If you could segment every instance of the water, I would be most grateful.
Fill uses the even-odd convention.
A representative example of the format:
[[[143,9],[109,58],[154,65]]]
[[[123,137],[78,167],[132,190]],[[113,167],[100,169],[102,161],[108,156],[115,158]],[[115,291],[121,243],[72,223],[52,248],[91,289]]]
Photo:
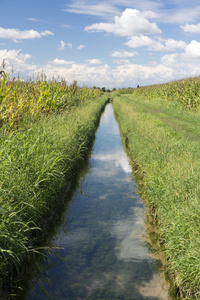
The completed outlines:
[[[48,257],[49,258],[29,294],[27,299],[36,300],[42,299],[75,300],[81,299],[94,300],[101,299],[105,300],[112,299],[132,300],[141,299],[149,300],[162,299],[168,299],[167,291],[157,271],[157,262],[150,257],[148,248],[142,240],[142,235],[144,228],[144,208],[139,196],[135,191],[136,187],[131,174],[131,168],[121,143],[118,125],[113,115],[112,105],[108,104],[102,117],[89,163],[82,185],[75,194],[65,214],[62,228],[55,238],[54,244],[61,248],[56,251],[57,253]]]

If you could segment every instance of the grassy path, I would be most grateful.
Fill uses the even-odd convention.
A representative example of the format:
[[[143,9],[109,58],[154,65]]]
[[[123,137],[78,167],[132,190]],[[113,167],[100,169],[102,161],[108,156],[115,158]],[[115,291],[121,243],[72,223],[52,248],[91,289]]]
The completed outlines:
[[[118,118],[122,133],[126,137],[131,155],[143,175],[143,183],[144,187],[143,196],[149,202],[149,219],[153,219],[157,227],[158,243],[160,248],[164,251],[166,264],[166,270],[172,278],[181,299],[200,299],[200,183],[200,166],[199,162],[200,150],[200,114],[196,111],[188,111],[182,108],[179,104],[171,102],[167,102],[157,99],[149,101],[130,95],[115,95],[113,101],[114,110]]]
[[[165,124],[172,127],[184,135],[188,139],[192,141],[200,141],[200,115],[199,111],[192,110],[194,111],[185,110],[182,105],[176,103],[170,102],[163,102],[163,99],[151,101],[139,99],[133,104],[137,107],[137,111],[156,116],[159,119]],[[132,96],[128,95],[126,96],[127,100]]]

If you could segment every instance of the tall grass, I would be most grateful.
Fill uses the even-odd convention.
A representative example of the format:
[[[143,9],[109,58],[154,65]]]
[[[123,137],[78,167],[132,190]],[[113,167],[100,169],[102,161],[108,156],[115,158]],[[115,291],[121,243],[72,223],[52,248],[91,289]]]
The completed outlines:
[[[81,89],[74,83],[72,87],[63,86],[54,82],[26,83],[17,82],[14,86],[4,78],[0,85],[4,92],[2,98],[1,107],[3,114],[3,124],[0,131],[0,246],[0,291],[12,291],[12,282],[16,281],[29,258],[31,253],[39,252],[38,246],[41,237],[45,235],[46,226],[49,219],[59,204],[60,197],[65,187],[72,179],[75,173],[78,163],[83,157],[94,135],[101,112],[107,100],[106,96],[95,98],[96,91],[85,88]],[[44,90],[52,89],[56,106],[53,114],[52,105],[48,115],[41,111],[36,119],[31,114],[32,109],[38,113],[37,105],[41,102],[36,96],[36,91],[45,97],[40,85],[45,85]],[[17,120],[16,127],[13,123],[14,117],[10,116],[4,107],[9,107],[9,103],[16,107],[13,111],[23,115]],[[61,99],[66,99],[66,103],[57,112],[58,104]],[[31,88],[35,91],[29,100],[25,96]],[[67,94],[72,93],[72,88],[77,89],[73,99]],[[25,105],[30,108],[23,110]],[[10,96],[15,94],[15,100]],[[45,108],[45,100],[42,104]],[[59,98],[60,89],[62,91]]]
[[[155,104],[157,100],[152,100],[148,101],[131,95],[123,95],[114,97],[113,102],[114,110],[117,115],[122,133],[127,139],[130,152],[133,159],[143,175],[143,197],[148,200],[149,206],[149,216],[153,217],[157,227],[158,242],[159,246],[165,253],[166,270],[173,280],[174,285],[179,291],[179,295],[181,299],[200,299],[200,188],[199,140],[192,141],[179,130],[172,126],[172,119],[169,125],[170,113],[174,115],[174,106],[168,106],[163,100],[163,106],[168,112],[167,116],[156,115]],[[193,117],[200,120],[200,114],[196,112],[188,112],[188,117],[192,119]],[[184,111],[184,118],[187,114],[187,111]],[[152,109],[150,113],[150,106]]]

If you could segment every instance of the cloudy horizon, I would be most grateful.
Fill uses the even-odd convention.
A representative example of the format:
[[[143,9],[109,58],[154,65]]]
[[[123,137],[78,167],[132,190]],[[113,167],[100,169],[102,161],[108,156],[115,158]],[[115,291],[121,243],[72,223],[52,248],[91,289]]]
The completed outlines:
[[[136,1],[124,0],[123,4],[118,0],[99,1],[81,0],[73,0],[69,1],[61,0],[48,0],[29,2],[22,0],[17,1],[12,0],[8,1],[2,0],[0,6],[1,10],[0,43],[0,64],[5,59],[7,71],[11,77],[19,75],[22,79],[37,78],[38,74],[45,73],[48,79],[55,78],[64,78],[69,84],[77,79],[79,86],[117,88],[132,87],[163,83],[192,76],[199,76],[200,52],[200,3],[196,0],[190,2],[183,0]]]

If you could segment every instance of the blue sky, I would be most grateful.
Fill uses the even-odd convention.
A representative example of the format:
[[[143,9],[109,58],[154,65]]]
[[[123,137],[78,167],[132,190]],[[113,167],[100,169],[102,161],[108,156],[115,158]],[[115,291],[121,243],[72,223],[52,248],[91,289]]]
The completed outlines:
[[[149,0],[126,0],[122,1],[116,0],[99,1],[83,0],[36,0],[32,1],[18,0],[0,0],[0,65],[4,58],[6,62],[6,70],[11,78],[18,75],[25,80],[29,78],[36,79],[38,75],[44,72],[48,79],[57,78],[64,78],[69,84],[77,79],[79,86],[116,88],[131,87],[168,82],[173,80],[200,75],[200,0],[166,0],[153,1]]]

